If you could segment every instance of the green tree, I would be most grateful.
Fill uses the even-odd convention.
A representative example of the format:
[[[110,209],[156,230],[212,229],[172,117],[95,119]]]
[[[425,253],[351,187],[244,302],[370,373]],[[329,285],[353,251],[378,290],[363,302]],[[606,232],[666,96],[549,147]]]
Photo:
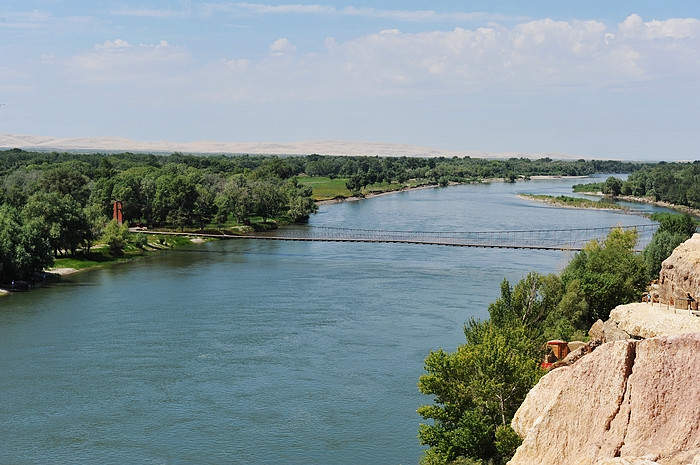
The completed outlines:
[[[207,184],[198,184],[196,187],[196,198],[194,202],[192,213],[192,218],[194,222],[199,228],[201,232],[204,228],[214,217],[216,209],[215,200],[215,194]]]
[[[53,251],[57,255],[62,251],[69,251],[74,254],[78,248],[84,243],[89,235],[90,226],[84,211],[80,204],[69,194],[62,195],[57,192],[39,192],[32,195],[28,200],[21,214],[29,221],[34,222],[41,233],[49,242]]]
[[[253,207],[252,188],[246,179],[241,175],[236,175],[226,181],[222,190],[215,198],[215,204],[217,208],[216,221],[220,223],[226,223],[231,214],[240,224],[253,214]]]
[[[99,204],[91,203],[84,209],[85,217],[88,225],[86,237],[86,247],[88,252],[89,252],[95,240],[99,238],[103,233],[104,229],[109,221],[109,217],[104,214],[104,209]]]
[[[9,205],[1,205],[0,210],[0,282],[7,282],[29,278],[32,272],[37,272],[52,265],[54,258],[49,243],[41,234],[35,223],[25,223],[17,209]]]
[[[89,165],[73,161],[53,166],[46,170],[38,181],[38,185],[42,191],[47,193],[56,192],[62,196],[69,195],[83,207],[87,204],[88,199],[90,195],[90,178],[83,173],[89,169]]]
[[[652,215],[652,218],[660,222],[659,228],[655,233],[652,239],[643,252],[643,256],[648,274],[646,278],[650,281],[658,278],[662,263],[667,258],[668,258],[676,247],[687,240],[695,233],[696,225],[691,216],[687,214],[664,213]]]
[[[639,255],[635,254],[633,250],[637,239],[636,231],[632,230],[625,231],[620,228],[614,228],[604,241],[591,241],[581,252],[577,253],[562,274],[562,279],[567,288],[572,281],[577,280],[588,307],[588,314],[585,319],[586,324],[591,324],[598,319],[607,320],[610,311],[618,305],[637,301],[646,287],[646,270],[643,258]]]
[[[265,223],[268,219],[274,218],[280,215],[285,209],[285,197],[277,184],[274,180],[259,180],[253,183],[251,191],[253,211],[256,215],[262,217]]]
[[[286,196],[288,209],[287,214],[294,222],[304,222],[308,221],[309,215],[317,211],[318,207],[311,197],[312,193],[312,187],[301,185],[296,178],[292,178],[284,185],[284,195]]]
[[[128,242],[128,238],[129,232],[128,228],[125,224],[119,225],[115,219],[112,219],[105,227],[102,239],[103,242],[108,245],[110,254],[113,256],[119,256],[123,255],[126,246]]]
[[[602,190],[603,194],[611,195],[613,197],[619,196],[622,191],[623,182],[620,178],[612,177],[608,177],[604,184],[603,183]]]
[[[434,405],[422,405],[417,412],[425,419],[432,420],[432,424],[420,424],[419,439],[422,444],[429,446],[421,460],[422,464],[450,464],[464,458],[486,460],[493,460],[497,463],[505,463],[509,457],[502,456],[497,447],[497,441],[503,451],[510,450],[502,430],[496,438],[498,428],[507,426],[527,393],[540,377],[539,361],[540,355],[535,343],[530,338],[524,326],[517,324],[510,324],[500,327],[489,321],[479,322],[471,320],[465,327],[466,344],[462,345],[453,354],[440,350],[429,353],[425,363],[426,374],[420,377],[418,385],[421,393],[434,396]]]
[[[178,227],[182,230],[187,226],[193,225],[193,214],[198,197],[197,186],[197,170],[192,171],[181,165],[171,167],[157,178],[154,200],[154,208],[159,221],[165,221]]]

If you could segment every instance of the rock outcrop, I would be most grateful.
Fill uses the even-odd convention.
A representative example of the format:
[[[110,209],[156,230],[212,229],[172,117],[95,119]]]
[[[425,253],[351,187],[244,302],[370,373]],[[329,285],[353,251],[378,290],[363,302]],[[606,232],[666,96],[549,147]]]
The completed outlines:
[[[700,318],[684,310],[677,310],[665,304],[634,303],[618,306],[610,312],[609,320],[605,323],[610,327],[616,326],[618,330],[636,339],[645,339],[654,337],[697,332],[700,333]]]
[[[662,262],[659,281],[659,294],[661,302],[665,303],[685,297],[687,292],[695,297],[700,296],[700,234],[694,234],[689,240],[678,246],[668,258]]]
[[[700,464],[700,382],[700,362],[700,334],[692,333],[638,340],[618,341],[604,344],[572,365],[559,368],[545,375],[531,391],[513,419],[512,426],[524,440],[509,465],[547,464],[552,465],[656,464],[671,465]]]
[[[666,304],[641,302],[618,306],[611,311],[608,321],[597,320],[589,331],[589,336],[593,339],[603,342],[611,342],[619,340],[636,339],[645,339],[654,337],[697,332],[700,333],[700,318],[685,310],[679,310]]]

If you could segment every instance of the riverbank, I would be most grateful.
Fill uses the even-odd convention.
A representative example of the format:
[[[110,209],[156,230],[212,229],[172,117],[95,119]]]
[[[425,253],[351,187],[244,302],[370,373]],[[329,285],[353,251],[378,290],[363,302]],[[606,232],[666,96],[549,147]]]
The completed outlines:
[[[205,242],[207,239],[195,237],[185,237],[179,236],[169,241],[158,239],[158,242],[148,242],[144,248],[133,247],[125,252],[123,256],[114,257],[105,252],[100,252],[99,247],[88,256],[83,258],[75,257],[58,258],[56,266],[43,270],[47,279],[57,279],[85,271],[128,262],[139,259],[164,250],[168,250],[196,243]]]
[[[615,198],[615,200],[653,205],[659,207],[672,209],[683,213],[687,213],[693,216],[700,218],[700,209],[692,208],[688,206],[678,205],[663,201],[658,201],[650,197],[642,197],[626,195],[620,195]],[[582,194],[595,196],[606,197],[607,195],[599,191],[597,192],[579,192]]]
[[[82,271],[81,269],[65,267],[61,267],[57,268],[51,268],[43,271],[43,278],[39,280],[40,283],[70,275]],[[34,284],[30,284],[23,282],[22,286],[15,289],[11,288],[0,288],[0,297],[7,296],[14,292],[21,291],[25,291],[32,288]],[[85,268],[83,269],[88,269],[93,267]]]
[[[640,203],[650,204],[659,207],[667,208],[671,209],[676,210],[683,213],[687,213],[693,216],[700,218],[700,209],[697,209],[682,205],[678,205],[663,201],[658,201],[654,199],[650,198],[630,196],[618,196],[617,200]]]
[[[356,201],[378,197],[393,194],[416,190],[434,188],[439,188],[438,184],[432,184],[430,185],[424,185],[412,187],[404,187],[400,189],[389,190],[380,192],[370,192],[361,196],[338,197],[331,199],[317,200],[316,205],[322,205],[333,204],[352,201]],[[455,183],[451,185],[456,185],[459,183]]]

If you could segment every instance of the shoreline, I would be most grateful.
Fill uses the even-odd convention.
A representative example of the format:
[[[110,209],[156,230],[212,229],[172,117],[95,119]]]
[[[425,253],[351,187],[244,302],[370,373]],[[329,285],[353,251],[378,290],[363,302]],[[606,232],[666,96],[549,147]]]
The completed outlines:
[[[400,189],[371,193],[361,196],[354,196],[320,200],[314,202],[318,205],[325,205],[341,203],[352,201],[359,201],[372,198],[409,191],[432,188],[438,188],[441,186],[435,185],[421,185],[423,186],[409,187],[404,187]],[[453,184],[457,185],[458,183]]]
[[[700,217],[700,209],[697,209],[690,207],[682,205],[678,205],[663,201],[659,201],[653,200],[649,198],[630,196],[618,196],[617,199],[619,200],[631,202],[649,204],[660,207],[667,208],[679,211],[685,213],[687,213],[693,216]]]
[[[38,281],[38,284],[45,283],[49,281],[58,279],[81,271],[96,268],[94,267],[89,267],[82,269],[71,268],[65,267],[60,268],[54,268],[43,270],[44,278],[42,281]],[[24,291],[28,290],[27,288],[23,288],[11,289],[4,287],[0,288],[0,297],[10,296],[13,292]],[[30,284],[29,289],[34,286]]]
[[[54,268],[45,270],[46,275],[52,275],[56,276],[61,277],[67,276],[82,271],[82,269],[71,268],[65,267],[60,268]],[[88,267],[84,269],[89,269]]]
[[[687,213],[693,216],[700,218],[700,209],[698,209],[682,205],[678,205],[663,201],[658,201],[648,197],[640,197],[628,195],[620,195],[615,199],[618,200],[635,203],[647,204],[679,211],[683,213]],[[597,192],[580,192],[580,194],[605,197],[606,195],[599,191]]]

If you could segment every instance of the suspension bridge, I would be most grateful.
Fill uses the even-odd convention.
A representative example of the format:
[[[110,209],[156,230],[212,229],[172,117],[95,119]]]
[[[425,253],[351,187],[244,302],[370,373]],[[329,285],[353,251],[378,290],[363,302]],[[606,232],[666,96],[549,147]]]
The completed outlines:
[[[658,226],[657,224],[641,225],[567,229],[479,231],[466,232],[434,231],[401,231],[347,228],[320,226],[286,227],[267,232],[243,235],[207,233],[183,233],[146,230],[135,228],[131,231],[153,234],[168,234],[246,240],[255,240],[331,242],[392,243],[465,247],[546,250],[563,250],[580,251],[590,240],[603,240],[612,229],[636,230],[638,238],[636,250],[641,251],[650,241]]]

